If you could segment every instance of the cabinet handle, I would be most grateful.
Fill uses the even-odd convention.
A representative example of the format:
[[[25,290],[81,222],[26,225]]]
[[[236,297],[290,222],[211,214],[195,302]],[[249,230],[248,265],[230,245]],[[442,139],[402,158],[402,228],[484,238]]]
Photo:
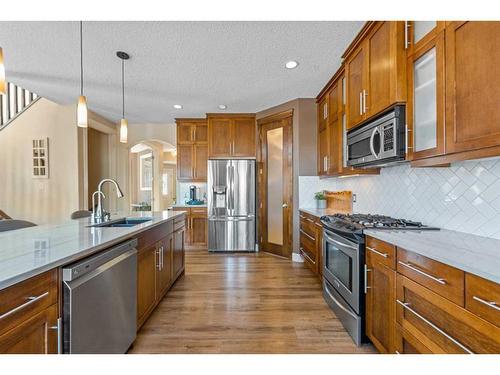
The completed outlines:
[[[0,320],[1,320],[25,308],[39,300],[47,296],[48,296],[49,292],[48,291],[36,297],[27,297],[28,301],[18,306],[13,309],[8,311],[0,316]]]
[[[408,49],[411,43],[410,44],[409,35],[409,29],[411,25],[408,21],[405,21],[405,43],[404,48],[407,49]]]
[[[163,271],[164,265],[164,248],[162,245],[161,250],[161,268]]]
[[[368,286],[368,272],[371,272],[371,269],[368,268],[366,264],[364,266],[364,293],[367,294],[367,289],[368,289],[372,288]]]
[[[473,354],[473,352],[457,340],[438,327],[433,323],[421,315],[416,311],[410,307],[410,303],[406,302],[403,302],[398,299],[395,301],[399,304],[405,309],[409,311],[420,319],[435,330],[441,334],[454,343],[469,354]]]
[[[367,101],[366,98],[368,95],[367,90],[364,89],[363,92],[363,113],[366,113],[368,108],[366,104]]]
[[[316,239],[301,229],[300,228],[300,233],[304,234],[307,237],[313,241],[316,241]]]
[[[359,105],[360,113],[359,113],[362,117],[363,113],[363,94],[361,91],[359,94]]]
[[[56,326],[51,326],[50,329],[55,330],[57,330],[57,354],[62,354],[63,351],[62,346],[62,318],[58,318],[57,321]]]
[[[408,150],[411,149],[413,149],[413,146],[409,146],[409,133],[411,130],[406,123],[405,139],[406,145],[406,154],[408,154]]]
[[[161,271],[161,246],[157,251],[158,259],[157,264],[156,266],[159,271]]]
[[[445,279],[441,278],[438,278],[424,272],[413,266],[409,263],[401,262],[403,261],[398,261],[398,265],[399,264],[412,270],[442,285],[446,285],[447,284]]]
[[[387,253],[383,253],[376,250],[370,247],[366,246],[366,248],[376,254],[381,256],[385,258],[388,258],[388,254]]]
[[[473,296],[473,300],[475,300],[485,305],[498,311],[500,311],[500,307],[498,306],[496,302],[492,301],[487,301],[479,297],[475,296]]]

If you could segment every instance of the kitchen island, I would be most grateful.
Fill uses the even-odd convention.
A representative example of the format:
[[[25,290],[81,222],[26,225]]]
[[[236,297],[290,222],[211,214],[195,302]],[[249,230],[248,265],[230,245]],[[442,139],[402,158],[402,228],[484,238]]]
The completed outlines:
[[[110,248],[115,245],[130,240],[137,240],[137,330],[141,327],[160,301],[184,270],[185,211],[165,211],[161,212],[111,216],[110,223],[123,217],[151,219],[132,226],[104,227],[96,227],[89,217],[60,223],[0,233],[0,353],[52,353],[61,352],[62,330],[61,320],[62,314],[62,267]]]

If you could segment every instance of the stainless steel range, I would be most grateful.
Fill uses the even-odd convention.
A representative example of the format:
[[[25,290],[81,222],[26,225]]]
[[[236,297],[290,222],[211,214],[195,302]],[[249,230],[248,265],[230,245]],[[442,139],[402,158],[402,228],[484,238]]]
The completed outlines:
[[[438,230],[440,229],[426,226],[421,223],[402,219],[395,219],[387,216],[356,214],[351,215],[335,214],[336,215],[320,217],[323,225],[323,293],[326,301],[340,320],[357,345],[367,341],[365,334],[364,321],[365,312],[364,293],[361,291],[365,281],[365,276],[363,271],[365,262],[365,247],[363,230],[368,229],[393,230]]]

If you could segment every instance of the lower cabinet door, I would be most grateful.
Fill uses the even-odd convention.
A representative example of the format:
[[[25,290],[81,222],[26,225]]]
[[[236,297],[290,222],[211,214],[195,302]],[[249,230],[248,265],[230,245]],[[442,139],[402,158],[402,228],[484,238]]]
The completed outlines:
[[[433,354],[433,352],[406,330],[402,328],[399,324],[396,324],[395,329],[395,339],[394,337],[395,353],[398,354]]]
[[[208,245],[208,220],[206,214],[192,214],[190,224],[191,230],[190,242],[192,246],[204,247]]]
[[[158,250],[158,257],[157,278],[158,284],[157,291],[158,293],[157,298],[159,299],[163,297],[168,290],[172,282],[172,260],[173,236],[174,235],[170,234],[160,242]]]
[[[432,291],[403,276],[398,274],[397,279],[397,302],[396,319],[398,324],[414,336],[434,353],[500,353],[500,328],[481,318]]]
[[[367,278],[366,282],[366,333],[380,353],[394,353],[395,306],[396,272],[390,268],[376,261],[371,252],[367,252],[366,257],[366,270],[365,274]]]
[[[137,324],[138,328],[142,325],[147,318],[150,312],[154,309],[156,302],[156,285],[158,254],[157,245],[156,243],[146,248],[140,250],[138,255],[137,288],[137,316],[138,322]]]
[[[173,238],[173,247],[172,260],[173,278],[174,280],[183,272],[184,268],[184,249],[185,233],[186,233],[184,228],[174,231]]]
[[[5,354],[53,354],[57,353],[58,347],[58,333],[57,329],[58,309],[58,305],[55,304],[21,323],[14,328],[0,336],[0,353]]]

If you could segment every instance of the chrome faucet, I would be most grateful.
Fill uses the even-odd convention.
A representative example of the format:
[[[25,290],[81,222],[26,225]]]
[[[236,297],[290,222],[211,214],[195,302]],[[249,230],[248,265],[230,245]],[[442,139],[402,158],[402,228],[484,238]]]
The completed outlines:
[[[94,195],[97,194],[97,207],[95,207],[93,202],[93,217],[95,221],[104,221],[107,214],[104,210],[102,206],[102,197],[106,197],[102,191],[102,186],[107,182],[114,184],[116,188],[117,196],[119,198],[123,197],[124,195],[119,186],[117,182],[113,179],[106,178],[102,180],[98,185],[98,190],[93,194],[92,199],[94,202]]]

